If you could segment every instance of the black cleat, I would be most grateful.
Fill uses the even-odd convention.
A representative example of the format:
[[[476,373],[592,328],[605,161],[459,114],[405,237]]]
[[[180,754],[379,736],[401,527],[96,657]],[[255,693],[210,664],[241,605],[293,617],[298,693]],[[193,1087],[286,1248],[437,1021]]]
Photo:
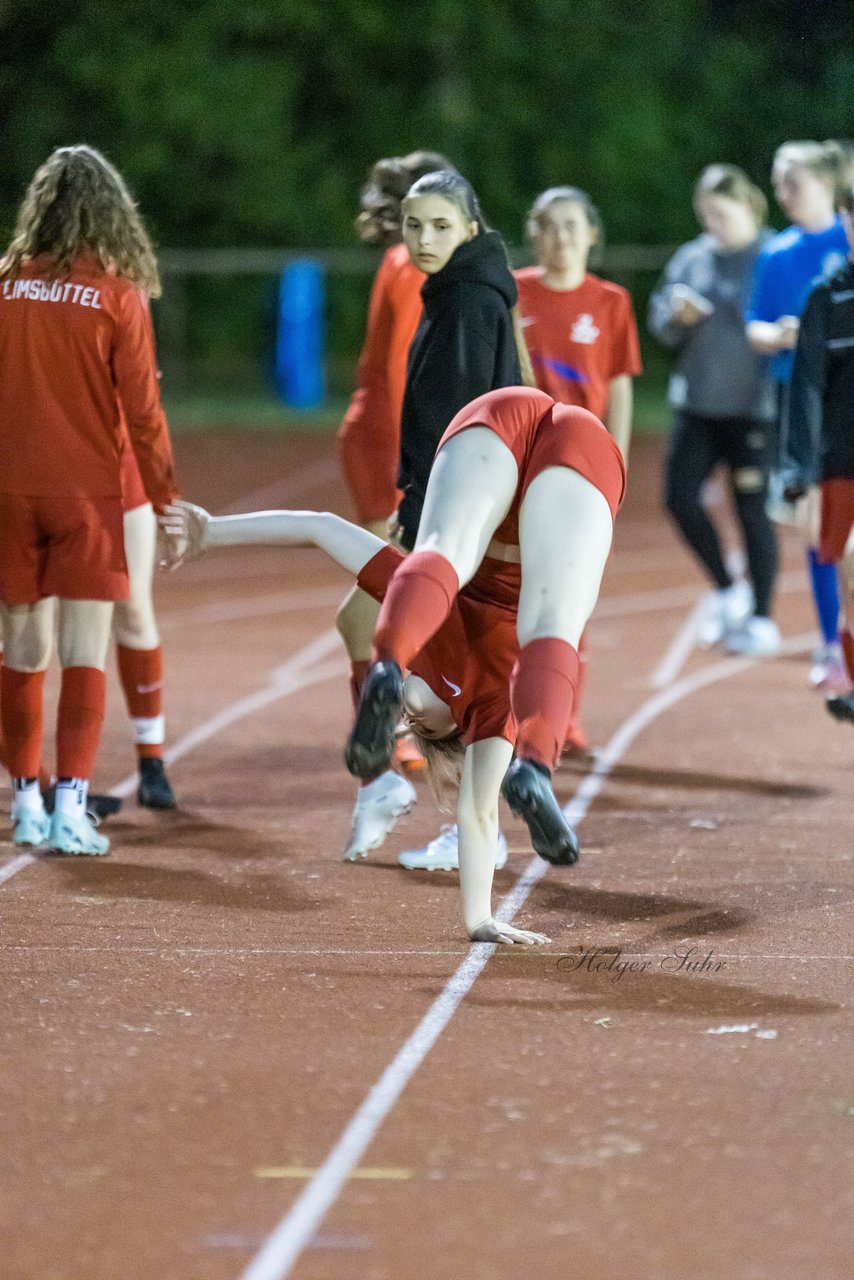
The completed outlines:
[[[396,662],[390,660],[373,663],[365,680],[355,722],[345,749],[345,760],[350,774],[363,779],[374,779],[388,768],[394,749],[396,728],[403,702],[403,684],[401,670]]]
[[[512,812],[523,819],[528,827],[534,850],[545,860],[555,865],[574,865],[579,859],[579,847],[577,839],[560,808],[552,787],[550,774],[545,766],[524,758],[516,758],[511,763],[502,786],[502,792]]]
[[[834,695],[826,699],[825,705],[829,714],[839,721],[854,723],[854,692],[842,695]]]
[[[107,794],[89,793],[87,797],[86,811],[102,820],[116,814],[121,810],[123,803],[122,798]],[[43,790],[42,795],[46,811],[52,815],[55,805],[55,784]]]
[[[137,794],[138,803],[144,807],[159,810],[171,810],[177,808],[177,801],[165,771],[163,760],[158,757],[144,757],[139,762],[140,782]]]

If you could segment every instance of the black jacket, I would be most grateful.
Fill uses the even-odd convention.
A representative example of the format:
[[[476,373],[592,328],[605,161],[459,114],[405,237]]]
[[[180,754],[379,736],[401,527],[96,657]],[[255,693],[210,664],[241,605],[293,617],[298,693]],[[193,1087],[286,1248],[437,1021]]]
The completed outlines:
[[[791,387],[781,469],[786,488],[797,493],[816,481],[841,478],[854,479],[854,264],[849,263],[838,273],[812,290],[801,320]]]
[[[403,544],[411,549],[415,540],[432,462],[438,443],[456,413],[475,398],[491,390],[522,383],[511,310],[518,297],[498,233],[486,231],[459,246],[445,267],[422,285],[423,314],[409,351],[401,425],[401,452],[398,485],[405,493],[398,512]]]

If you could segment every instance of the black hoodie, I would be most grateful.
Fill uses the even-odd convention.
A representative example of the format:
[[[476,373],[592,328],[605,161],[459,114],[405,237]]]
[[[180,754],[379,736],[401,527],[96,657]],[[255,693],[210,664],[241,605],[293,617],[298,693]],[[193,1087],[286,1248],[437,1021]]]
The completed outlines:
[[[422,287],[423,313],[409,351],[401,424],[401,453],[398,486],[405,492],[398,513],[404,547],[412,548],[418,528],[429,474],[438,443],[456,413],[475,398],[491,390],[522,384],[511,309],[517,299],[517,292],[498,233],[484,231],[458,247],[444,268],[428,278]]]

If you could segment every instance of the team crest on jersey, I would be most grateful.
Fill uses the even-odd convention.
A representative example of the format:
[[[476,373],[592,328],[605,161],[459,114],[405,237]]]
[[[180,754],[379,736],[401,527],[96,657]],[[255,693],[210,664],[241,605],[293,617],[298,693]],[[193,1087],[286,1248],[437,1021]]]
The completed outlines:
[[[596,325],[591,314],[583,313],[576,320],[571,333],[571,338],[574,342],[587,345],[593,344],[601,332]]]

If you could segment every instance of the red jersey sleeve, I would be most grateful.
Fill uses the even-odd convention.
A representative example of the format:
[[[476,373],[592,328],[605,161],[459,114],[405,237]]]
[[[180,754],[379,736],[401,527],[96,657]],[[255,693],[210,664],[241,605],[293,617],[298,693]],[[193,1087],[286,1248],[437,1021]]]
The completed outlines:
[[[357,586],[377,601],[383,600],[390,581],[396,569],[405,558],[402,552],[391,546],[385,546],[364,565],[357,578]]]
[[[178,495],[170,437],[160,400],[150,308],[143,294],[134,288],[125,291],[119,304],[111,364],[117,395],[121,404],[131,442],[147,496],[157,511]]]
[[[611,366],[609,377],[614,378],[622,375],[637,376],[641,374],[642,367],[637,327],[630,294],[622,289],[618,295],[619,302],[615,310],[615,319],[611,350]]]

